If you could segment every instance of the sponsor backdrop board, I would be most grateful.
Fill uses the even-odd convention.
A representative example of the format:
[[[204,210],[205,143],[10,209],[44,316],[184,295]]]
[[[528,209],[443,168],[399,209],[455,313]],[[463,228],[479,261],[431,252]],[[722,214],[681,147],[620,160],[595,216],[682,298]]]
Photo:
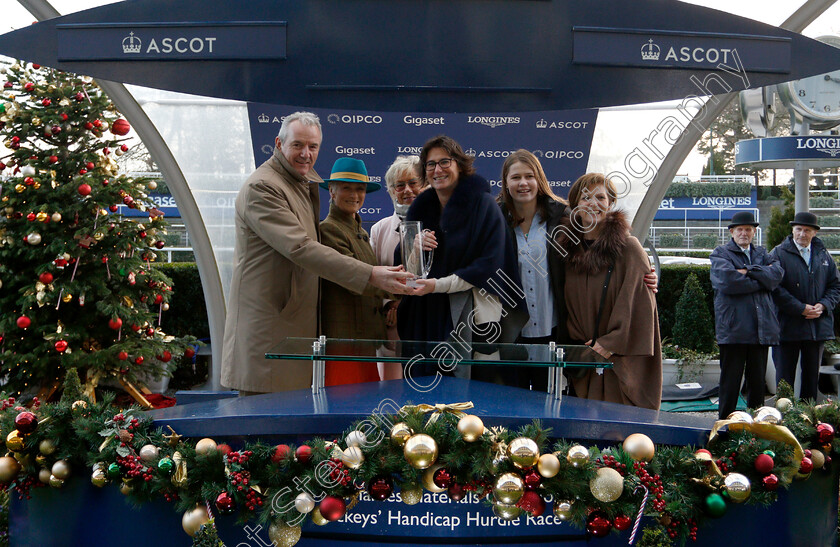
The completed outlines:
[[[764,138],[739,141],[735,147],[735,164],[751,166],[757,168],[798,168],[796,162],[805,162],[803,167],[810,168],[840,166],[840,136],[834,135],[815,135],[811,136],[791,136]]]
[[[371,179],[382,184],[384,189],[368,195],[360,214],[366,224],[394,214],[392,203],[385,189],[384,174],[397,155],[418,154],[427,139],[445,133],[457,140],[468,154],[474,156],[476,171],[490,182],[494,196],[499,192],[502,165],[507,155],[520,148],[530,150],[538,157],[554,192],[565,198],[570,186],[586,169],[598,110],[579,110],[492,114],[472,113],[421,113],[358,111],[327,109],[305,109],[315,112],[321,120],[324,138],[315,169],[322,178],[328,178],[333,163],[338,157],[351,156],[364,161]],[[249,103],[248,107],[255,161],[258,166],[270,157],[283,117],[302,108],[292,106]],[[327,191],[322,190],[321,219],[326,216],[328,209]]]
[[[757,208],[757,191],[753,185],[749,196],[714,196],[692,197],[675,197],[663,199],[654,220],[715,220],[719,218],[726,220],[731,219],[732,215],[739,211],[749,210]]]

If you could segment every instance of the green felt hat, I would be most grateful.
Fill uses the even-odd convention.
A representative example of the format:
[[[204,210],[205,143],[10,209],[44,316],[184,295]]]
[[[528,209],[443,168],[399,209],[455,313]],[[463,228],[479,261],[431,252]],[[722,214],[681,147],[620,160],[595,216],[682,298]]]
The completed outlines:
[[[364,161],[355,158],[347,157],[343,157],[336,160],[332,168],[330,179],[325,180],[319,184],[322,189],[329,189],[329,182],[341,182],[366,183],[367,186],[366,191],[369,193],[381,189],[381,184],[370,181]]]

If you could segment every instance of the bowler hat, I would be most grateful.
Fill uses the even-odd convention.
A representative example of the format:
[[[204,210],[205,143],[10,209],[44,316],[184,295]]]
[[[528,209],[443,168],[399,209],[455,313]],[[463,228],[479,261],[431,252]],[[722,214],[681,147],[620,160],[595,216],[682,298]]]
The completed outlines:
[[[818,230],[821,228],[817,223],[817,216],[809,212],[802,211],[795,214],[794,220],[789,223],[791,226],[800,225],[812,227]]]
[[[755,221],[755,219],[752,212],[746,211],[742,211],[734,214],[731,219],[728,229],[731,229],[737,226],[750,225],[755,227],[759,225],[759,223]]]
[[[370,181],[364,161],[355,158],[347,157],[343,157],[336,160],[332,168],[330,179],[320,183],[319,186],[324,189],[329,189],[329,182],[340,182],[363,183],[367,184],[366,192],[375,192],[381,188],[381,184]]]

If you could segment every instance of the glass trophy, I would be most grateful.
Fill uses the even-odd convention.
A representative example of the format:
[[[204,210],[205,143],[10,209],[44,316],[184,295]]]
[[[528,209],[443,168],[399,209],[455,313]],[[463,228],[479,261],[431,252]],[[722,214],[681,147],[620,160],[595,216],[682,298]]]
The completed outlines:
[[[423,250],[426,231],[424,230],[420,221],[402,221],[399,228],[402,261],[406,271],[414,276],[415,278],[407,280],[407,286],[413,288],[418,286],[413,279],[425,279],[429,272],[431,267],[433,256],[433,249],[427,250]]]

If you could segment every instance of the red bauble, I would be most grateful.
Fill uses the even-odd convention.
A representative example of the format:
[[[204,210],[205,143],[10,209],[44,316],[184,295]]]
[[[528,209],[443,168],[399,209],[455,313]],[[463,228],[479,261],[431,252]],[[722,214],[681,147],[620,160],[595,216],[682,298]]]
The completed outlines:
[[[116,318],[110,319],[108,324],[109,328],[113,329],[114,330],[118,330],[121,328],[122,324],[122,320],[118,317]]]
[[[343,499],[335,496],[326,496],[321,502],[319,506],[319,511],[324,518],[329,521],[336,521],[343,517],[346,511],[346,505]]]
[[[302,445],[297,448],[295,452],[295,456],[298,461],[302,463],[308,463],[311,458],[312,452],[310,447],[306,445]]]
[[[773,469],[774,465],[774,461],[772,457],[767,454],[759,454],[756,458],[754,463],[755,470],[764,475],[771,473]]]
[[[68,345],[67,341],[61,340],[57,340],[54,345],[55,349],[59,352],[63,352],[67,349]]]
[[[516,505],[520,508],[526,511],[536,517],[542,515],[545,510],[546,506],[545,502],[537,492],[529,490],[525,492]]]
[[[142,356],[138,356],[134,361],[137,365],[141,365],[143,363],[144,359],[144,357]]]
[[[813,471],[813,464],[810,458],[804,456],[800,464],[799,473],[803,474],[807,474]]]
[[[31,212],[27,214],[27,220],[31,222],[37,219],[36,214]]]
[[[93,129],[94,125],[90,122],[85,122],[84,124],[84,128],[88,130],[89,130]]]
[[[48,159],[49,163],[57,163],[58,161],[58,157],[54,155],[50,155]]]
[[[223,443],[217,445],[216,450],[222,454],[224,456],[228,455],[232,450],[232,448],[227,444]]]
[[[440,468],[434,472],[433,477],[433,481],[436,486],[443,489],[448,488],[452,482],[452,477],[450,472],[445,468]]]
[[[75,94],[75,98],[77,101],[78,102],[84,101],[85,95],[80,91]]]
[[[60,126],[58,125],[53,125],[50,129],[50,130],[53,135],[55,135],[61,132],[62,130]]]
[[[127,152],[128,150],[128,146],[124,144],[123,143],[120,147],[120,150],[124,152]]]
[[[216,506],[221,513],[226,514],[230,513],[234,510],[235,506],[235,502],[232,496],[226,492],[221,492],[216,498],[215,502]]]
[[[192,359],[195,355],[195,350],[191,347],[189,347],[185,349],[183,356],[188,359]]]
[[[51,284],[54,278],[52,274],[48,272],[44,272],[39,275],[39,281],[44,284],[46,285]]]
[[[48,98],[44,98],[41,102],[43,106],[50,106],[51,102],[52,101]]]
[[[87,174],[88,170],[84,168],[83,168],[79,170],[79,174],[82,175],[83,175]]]
[[[88,170],[90,170],[94,169],[95,165],[93,162],[87,162],[85,166]]]
[[[36,415],[29,411],[22,411],[14,419],[16,428],[20,433],[25,435],[33,432],[37,429],[38,423]]]
[[[100,128],[102,124],[102,123],[99,119],[95,119],[93,123],[94,126],[98,128]]]
[[[773,491],[777,490],[779,484],[779,480],[775,474],[769,474],[762,479],[763,484],[766,490]]]
[[[108,186],[110,182],[108,179],[104,179],[103,181],[102,179],[102,185],[104,186]]]
[[[150,337],[154,336],[155,332],[153,328],[149,327],[150,328],[147,328],[145,332],[148,337]]]
[[[90,185],[86,184],[87,183],[83,183],[78,186],[77,190],[79,194],[83,196],[86,196],[90,195],[92,190]]]
[[[118,359],[123,361],[128,359],[128,355],[127,352],[123,351],[120,351],[118,354]]]
[[[394,489],[394,485],[392,479],[389,477],[376,477],[369,482],[367,491],[371,498],[378,501],[384,501],[392,496]]]
[[[35,86],[32,82],[28,82],[24,84],[24,89],[28,92],[30,92],[34,90]]]
[[[171,359],[171,354],[168,350],[164,350],[162,354],[158,356],[158,359],[163,362],[169,362]]]
[[[147,235],[147,233],[146,232],[141,230],[141,231],[138,232],[138,236],[141,238],[145,238]]]
[[[69,118],[68,114],[64,113],[61,113],[60,116],[61,117],[63,121],[67,121]]]
[[[114,204],[109,206],[109,210],[112,212],[116,212],[118,210],[118,206]]]
[[[138,332],[142,329],[141,328],[139,325],[133,324],[132,323],[131,328],[134,332]]]
[[[591,512],[587,518],[586,525],[586,531],[595,537],[606,537],[610,530],[611,524],[609,519],[604,512],[596,510],[596,511]]]
[[[7,81],[8,82],[4,82],[3,87],[6,89],[12,88],[13,86],[13,84],[12,83]]]
[[[464,487],[460,484],[452,482],[447,490],[447,496],[454,501],[459,501],[463,499],[465,495],[466,491]]]
[[[155,295],[154,303],[159,305],[160,304],[163,302],[163,296],[159,294]]]
[[[541,475],[536,471],[532,469],[524,475],[524,483],[526,490],[534,490],[540,485],[541,481]]]
[[[830,424],[826,423],[820,423],[816,426],[817,436],[818,440],[820,444],[826,444],[832,442],[834,435],[834,428]]]
[[[164,248],[165,244],[165,242],[161,240],[154,242],[154,246],[158,249],[160,249]]]
[[[617,530],[622,531],[629,529],[632,524],[631,518],[625,515],[617,515],[614,520],[613,525]]]
[[[277,445],[271,457],[272,463],[278,463],[285,459],[289,457],[291,450],[289,446],[285,444]]]
[[[27,317],[25,316],[21,316],[17,318],[16,323],[19,328],[24,329],[28,328],[31,324],[31,320]]]
[[[125,135],[129,132],[131,128],[129,124],[126,120],[120,118],[114,121],[111,126],[111,132],[117,135],[121,136]]]

